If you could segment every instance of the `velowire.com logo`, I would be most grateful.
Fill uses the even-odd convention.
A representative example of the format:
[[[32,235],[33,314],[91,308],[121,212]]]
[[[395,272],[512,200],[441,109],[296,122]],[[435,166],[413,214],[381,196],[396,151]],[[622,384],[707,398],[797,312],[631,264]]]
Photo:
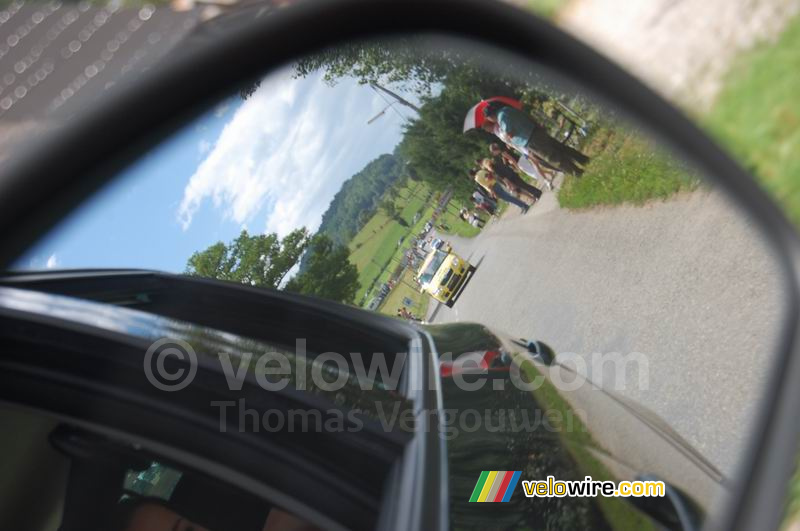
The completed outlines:
[[[618,482],[606,480],[595,480],[590,476],[586,476],[581,480],[558,480],[551,475],[545,480],[522,480],[523,492],[526,498],[577,497],[662,497],[666,495],[666,486],[663,481],[649,479],[623,480]],[[482,471],[469,500],[471,502],[508,502],[511,498],[515,488],[520,479],[521,471]]]

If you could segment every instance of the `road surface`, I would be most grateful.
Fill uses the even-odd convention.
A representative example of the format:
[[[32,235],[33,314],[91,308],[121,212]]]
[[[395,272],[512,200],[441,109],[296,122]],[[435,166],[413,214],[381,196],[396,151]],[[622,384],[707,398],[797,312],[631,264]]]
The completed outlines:
[[[774,261],[747,220],[717,192],[702,189],[666,202],[575,212],[559,209],[554,193],[547,193],[527,215],[512,212],[491,224],[474,240],[450,238],[456,251],[479,267],[452,309],[441,305],[431,308],[430,322],[476,321],[504,330],[515,336],[542,339],[556,349],[559,362],[578,369],[582,374],[653,410],[726,475],[734,472],[759,394],[763,389],[782,313],[781,286]],[[627,363],[613,365],[614,353],[619,353]]]

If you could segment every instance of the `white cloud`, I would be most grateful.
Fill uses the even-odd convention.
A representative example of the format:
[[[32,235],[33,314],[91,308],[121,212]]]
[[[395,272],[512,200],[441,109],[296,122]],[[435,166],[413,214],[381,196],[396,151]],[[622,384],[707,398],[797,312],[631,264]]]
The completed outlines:
[[[257,216],[264,215],[264,229],[282,236],[301,225],[315,231],[329,203],[344,181],[378,155],[390,151],[399,138],[399,125],[366,126],[366,122],[380,103],[366,87],[359,87],[353,82],[330,87],[317,76],[296,80],[291,78],[291,71],[285,70],[265,80],[258,90],[239,107],[187,184],[177,214],[178,220],[185,231],[190,227],[194,216],[207,201],[227,219],[243,226]]]
[[[46,268],[49,269],[54,269],[58,267],[59,263],[57,257],[55,253],[52,253],[48,258],[46,262]]]

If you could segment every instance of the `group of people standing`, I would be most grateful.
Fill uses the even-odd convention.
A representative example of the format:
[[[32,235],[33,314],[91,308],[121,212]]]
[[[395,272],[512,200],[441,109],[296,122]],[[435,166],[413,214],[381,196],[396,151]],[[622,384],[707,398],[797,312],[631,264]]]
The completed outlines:
[[[397,317],[410,321],[421,323],[423,322],[423,319],[414,315],[404,307],[402,307],[397,310]]]
[[[542,194],[541,189],[530,184],[521,177],[520,173],[533,177],[550,190],[554,188],[553,180],[558,172],[580,176],[583,172],[583,167],[590,161],[589,157],[577,150],[558,141],[549,135],[546,129],[532,120],[524,111],[500,102],[492,102],[485,108],[482,129],[494,135],[505,144],[493,143],[489,146],[490,157],[476,160],[476,166],[471,169],[469,175],[481,188],[481,193],[486,196],[487,202],[474,198],[477,207],[489,211],[491,201],[503,200],[520,208],[523,213],[527,213],[530,207],[538,201]]]
[[[578,176],[583,173],[583,166],[589,163],[590,158],[576,149],[561,142],[550,136],[545,127],[537,123],[525,112],[515,107],[499,102],[490,102],[484,112],[483,129],[499,138],[509,147],[532,160],[537,160],[553,169]]]
[[[463,207],[460,211],[460,218],[472,226],[477,228],[481,228],[485,225],[485,221],[479,216],[477,212],[471,211]]]

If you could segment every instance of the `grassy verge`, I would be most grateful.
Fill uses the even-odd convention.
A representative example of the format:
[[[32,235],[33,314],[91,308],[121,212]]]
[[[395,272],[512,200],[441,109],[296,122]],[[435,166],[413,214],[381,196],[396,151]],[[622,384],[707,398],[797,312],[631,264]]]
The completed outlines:
[[[568,0],[528,0],[527,4],[527,8],[542,17],[549,19],[555,18],[560,10],[570,1]]]
[[[641,204],[654,199],[664,199],[682,190],[689,190],[697,186],[698,180],[686,167],[642,137],[633,132],[617,128],[604,130],[596,134],[593,142],[587,151],[593,158],[581,177],[567,176],[557,197],[562,207],[574,209],[605,205],[615,205],[623,203]]]
[[[460,203],[451,201],[446,211],[441,214],[437,220],[436,225],[437,232],[446,235],[453,235],[467,238],[471,238],[476,236],[480,233],[481,229],[474,227],[459,217],[458,210],[467,205],[461,205]],[[486,220],[488,216],[481,215],[482,219]],[[443,224],[447,230],[441,228]]]
[[[790,489],[788,495],[788,500],[786,514],[786,522],[800,520],[800,466],[796,471],[793,479],[790,485]]]
[[[800,18],[796,18],[787,28],[776,43],[763,45],[739,58],[728,74],[724,87],[711,111],[704,121],[708,128],[744,166],[759,177],[767,189],[780,201],[793,221],[800,226],[800,113],[800,79],[797,74],[800,67]]]
[[[550,381],[545,378],[542,385],[532,392],[536,401],[547,411],[558,412],[560,419],[569,419],[568,428],[560,431],[565,447],[582,472],[598,481],[614,481],[618,480],[592,453],[589,448],[599,448],[598,444],[593,440],[590,433],[570,404],[563,397]],[[641,530],[653,529],[653,525],[647,519],[632,511],[624,504],[628,503],[621,498],[605,497],[598,497],[598,504],[611,529],[620,530],[636,529]],[[516,352],[516,361],[528,382],[535,381],[540,374],[539,369],[521,354]]]
[[[397,192],[395,203],[398,212],[408,226],[401,225],[397,220],[391,219],[382,211],[376,212],[348,245],[351,251],[350,260],[359,271],[359,280],[361,287],[356,297],[357,302],[377,284],[388,279],[389,271],[398,263],[400,258],[408,247],[410,237],[419,232],[430,214],[423,212],[418,221],[414,223],[414,216],[424,208],[429,189],[426,184],[410,182],[407,187],[400,188]]]

